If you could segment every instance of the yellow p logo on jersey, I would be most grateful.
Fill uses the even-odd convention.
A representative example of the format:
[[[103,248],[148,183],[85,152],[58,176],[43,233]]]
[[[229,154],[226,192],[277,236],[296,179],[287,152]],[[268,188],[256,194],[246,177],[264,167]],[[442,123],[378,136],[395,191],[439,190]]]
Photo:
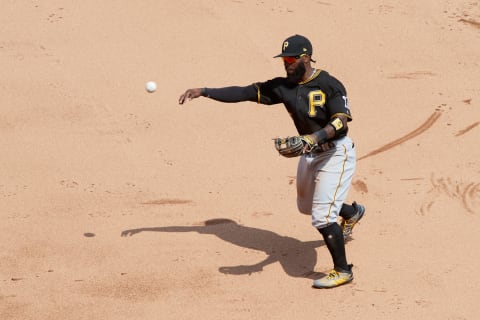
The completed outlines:
[[[317,115],[317,111],[316,107],[323,108],[326,102],[326,96],[324,92],[320,90],[309,91],[309,111],[308,113],[310,117],[314,117]]]

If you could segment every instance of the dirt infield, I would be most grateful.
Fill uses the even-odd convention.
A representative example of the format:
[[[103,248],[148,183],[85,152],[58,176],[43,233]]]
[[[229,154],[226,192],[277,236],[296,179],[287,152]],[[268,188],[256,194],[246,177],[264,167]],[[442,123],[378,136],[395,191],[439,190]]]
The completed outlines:
[[[2,156],[0,168],[0,319],[383,319],[478,319],[480,253],[480,86],[480,1],[410,1],[220,1],[106,1],[3,0],[0,12],[0,149]],[[354,282],[332,290],[312,290],[312,280],[330,270],[331,259],[318,232],[311,226],[309,217],[298,213],[295,201],[296,160],[279,157],[271,138],[295,134],[293,123],[282,105],[266,107],[252,103],[224,104],[201,98],[179,107],[178,96],[189,87],[245,85],[284,74],[282,62],[274,58],[286,37],[298,33],[310,38],[316,65],[342,80],[347,89],[353,117],[349,133],[357,146],[358,165],[348,200],[356,200],[367,207],[366,215],[347,244],[347,259],[354,264]],[[159,89],[154,93],[145,92],[145,82],[155,80]]]

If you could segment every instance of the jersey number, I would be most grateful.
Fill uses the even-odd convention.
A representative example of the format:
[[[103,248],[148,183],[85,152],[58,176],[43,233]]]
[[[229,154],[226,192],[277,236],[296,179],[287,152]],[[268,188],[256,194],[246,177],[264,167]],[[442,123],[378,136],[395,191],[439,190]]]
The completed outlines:
[[[309,111],[308,113],[310,117],[314,117],[317,115],[317,111],[316,107],[318,107],[322,108],[325,104],[326,100],[326,96],[324,92],[320,90],[317,90],[309,92]]]

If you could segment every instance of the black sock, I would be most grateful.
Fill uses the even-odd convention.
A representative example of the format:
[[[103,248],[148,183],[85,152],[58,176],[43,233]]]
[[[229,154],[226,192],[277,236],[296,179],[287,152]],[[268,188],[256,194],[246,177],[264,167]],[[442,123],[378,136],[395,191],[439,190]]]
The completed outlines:
[[[357,211],[355,207],[353,205],[349,205],[345,203],[344,203],[340,211],[339,216],[340,216],[345,220],[347,220],[351,218],[355,215]]]
[[[332,258],[334,264],[334,268],[336,269],[340,268],[347,271],[351,269],[350,268],[347,263],[346,256],[344,239],[341,227],[336,223],[334,223],[324,228],[319,228],[318,230],[322,235]]]

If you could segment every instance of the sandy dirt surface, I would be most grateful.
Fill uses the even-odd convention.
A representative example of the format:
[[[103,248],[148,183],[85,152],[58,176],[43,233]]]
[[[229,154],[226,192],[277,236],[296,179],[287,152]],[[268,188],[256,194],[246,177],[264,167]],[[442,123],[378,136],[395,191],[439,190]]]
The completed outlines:
[[[0,219],[0,319],[447,319],[451,320],[478,319],[480,253],[480,1],[440,0],[410,1],[285,1],[281,0],[175,1],[118,1],[2,0],[0,14]],[[294,125],[282,105],[267,107],[252,103],[224,104],[202,98],[179,107],[178,96],[189,87],[244,85],[285,74],[280,60],[271,58],[280,52],[282,41],[295,32],[307,36],[313,42],[315,65],[338,77],[347,87],[354,120],[350,126],[359,161],[348,201],[358,200],[368,211],[347,244],[347,259],[354,264],[354,282],[333,290],[315,290],[311,280],[328,272],[332,265],[328,251],[308,217],[297,212],[295,201],[296,160],[282,158],[275,152],[271,138],[295,134]],[[148,94],[143,87],[149,80],[158,82],[158,91]]]

